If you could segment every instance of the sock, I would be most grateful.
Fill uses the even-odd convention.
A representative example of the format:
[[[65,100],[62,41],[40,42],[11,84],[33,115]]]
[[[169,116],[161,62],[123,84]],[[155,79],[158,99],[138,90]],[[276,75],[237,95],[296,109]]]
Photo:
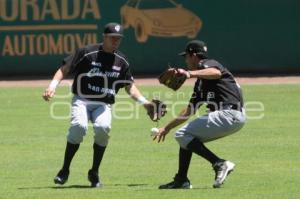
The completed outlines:
[[[177,176],[182,179],[187,179],[187,175],[191,159],[192,155],[192,151],[184,149],[180,147],[179,154],[179,167],[178,171]]]
[[[188,149],[195,153],[204,158],[212,164],[212,165],[221,160],[219,157],[214,154],[214,153],[204,146],[204,144],[199,140],[195,138],[187,145],[187,147]]]
[[[94,143],[93,147],[94,151],[93,160],[93,165],[91,170],[92,170],[98,173],[99,167],[105,151],[106,147],[100,146],[95,143]]]
[[[64,162],[62,169],[65,170],[69,170],[70,165],[72,160],[80,145],[81,144],[72,144],[68,142],[67,143],[65,151]]]

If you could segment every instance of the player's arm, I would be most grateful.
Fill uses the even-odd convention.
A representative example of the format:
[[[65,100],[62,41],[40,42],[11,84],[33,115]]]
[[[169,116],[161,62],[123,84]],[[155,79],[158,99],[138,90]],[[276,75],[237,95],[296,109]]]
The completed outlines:
[[[132,83],[128,85],[125,88],[125,89],[129,96],[130,95],[132,99],[138,102],[144,106],[144,108],[148,110],[148,109],[151,104],[141,93],[134,83]]]
[[[194,78],[209,79],[217,79],[221,78],[222,73],[221,72],[219,69],[212,67],[208,68],[199,70],[189,71],[187,72],[190,74],[190,78]]]
[[[193,78],[210,79],[217,79],[221,78],[222,73],[221,72],[218,68],[213,67],[209,67],[211,68],[207,68],[198,70],[187,71],[183,69],[177,69],[178,72],[185,75],[188,78]]]
[[[62,79],[68,74],[70,70],[70,66],[66,64],[62,66],[56,71],[56,72],[52,79],[52,80],[47,88],[42,95],[44,100],[47,101],[54,96],[56,88]]]
[[[180,125],[186,121],[193,115],[194,115],[196,111],[193,107],[193,106],[188,105],[185,109],[183,109],[177,117],[169,122],[165,127],[159,128],[159,132],[154,136],[153,140],[159,139],[158,140],[158,142],[163,141],[165,140],[165,136],[170,132],[170,130]]]
[[[148,101],[141,93],[134,83],[132,81],[132,83],[126,86],[125,85],[125,89],[130,96],[136,101],[143,105],[143,106],[146,110],[148,115],[152,121],[157,121],[165,115],[167,111],[166,108],[168,106],[161,101],[156,99],[152,99],[151,101]]]
[[[134,100],[143,105],[143,106],[146,110],[148,115],[152,121],[157,121],[166,114],[166,106],[162,101],[158,100],[154,100],[148,101],[141,93],[134,83],[133,83],[129,85],[125,87],[125,88],[127,92]]]

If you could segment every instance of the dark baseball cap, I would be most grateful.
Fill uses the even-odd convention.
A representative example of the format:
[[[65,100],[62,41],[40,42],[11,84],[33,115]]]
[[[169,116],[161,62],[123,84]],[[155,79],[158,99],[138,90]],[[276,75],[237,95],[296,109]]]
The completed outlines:
[[[207,57],[207,46],[203,41],[197,40],[193,40],[191,41],[186,44],[186,48],[184,52],[179,53],[180,56],[185,56],[187,54],[191,54],[195,53],[199,55],[203,55],[203,56]]]
[[[118,36],[123,37],[123,28],[120,24],[116,23],[109,23],[105,25],[103,33],[104,35],[113,36]]]

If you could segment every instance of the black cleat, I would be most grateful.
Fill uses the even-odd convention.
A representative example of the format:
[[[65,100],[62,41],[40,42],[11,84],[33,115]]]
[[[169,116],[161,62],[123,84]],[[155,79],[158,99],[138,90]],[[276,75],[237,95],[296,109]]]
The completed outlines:
[[[91,187],[95,188],[100,187],[102,187],[102,184],[100,182],[98,172],[92,171],[94,170],[89,170],[88,173],[88,179],[91,183]]]
[[[172,182],[162,185],[159,186],[159,189],[192,189],[192,186],[188,178],[181,178],[176,175],[174,178],[174,180]]]
[[[220,188],[221,186],[224,182],[227,176],[234,170],[235,164],[229,161],[222,161],[215,163],[213,166],[213,168],[215,172],[215,180],[213,186],[213,188]]]
[[[69,175],[69,170],[60,170],[54,179],[54,183],[57,184],[63,185],[64,184],[67,182]]]

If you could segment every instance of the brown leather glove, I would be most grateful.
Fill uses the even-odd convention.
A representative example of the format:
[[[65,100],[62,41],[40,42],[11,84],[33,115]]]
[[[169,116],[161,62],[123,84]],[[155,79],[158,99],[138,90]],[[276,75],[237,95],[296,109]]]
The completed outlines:
[[[167,112],[166,107],[167,107],[166,104],[165,105],[162,101],[155,99],[154,98],[151,102],[151,106],[148,108],[148,112],[147,113],[151,120],[153,121],[157,121],[163,117]]]
[[[170,68],[164,72],[160,75],[158,79],[161,84],[163,84],[168,87],[174,90],[175,91],[179,89],[183,84],[187,78],[186,75],[179,73],[176,68]]]

